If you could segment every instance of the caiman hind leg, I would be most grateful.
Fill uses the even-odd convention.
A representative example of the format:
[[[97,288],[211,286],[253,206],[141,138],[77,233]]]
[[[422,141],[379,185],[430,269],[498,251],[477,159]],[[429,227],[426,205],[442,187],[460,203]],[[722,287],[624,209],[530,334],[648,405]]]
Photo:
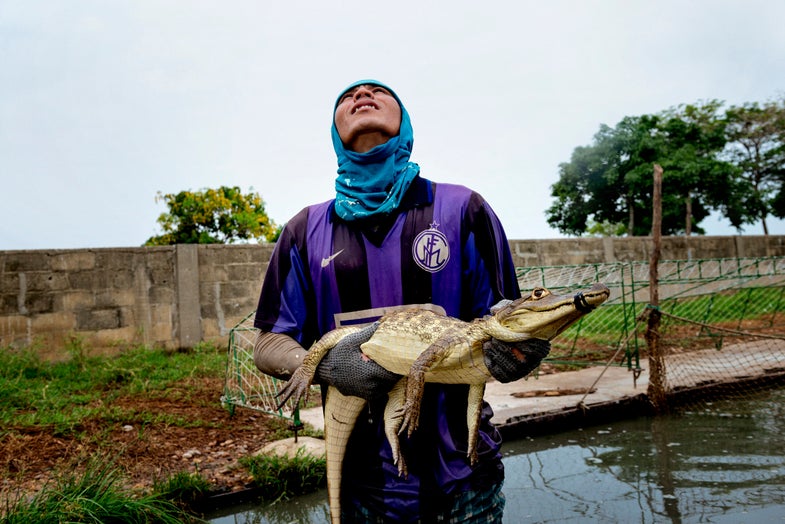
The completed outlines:
[[[485,382],[477,384],[471,384],[469,388],[467,410],[468,444],[467,449],[467,456],[473,466],[478,462],[478,453],[477,449],[484,393],[485,389]]]
[[[343,463],[349,438],[359,416],[366,404],[364,399],[357,397],[344,395],[334,387],[329,387],[326,394],[324,412],[325,424],[324,428],[326,453],[326,468],[328,496],[332,524],[340,524],[341,508],[340,500],[342,472]]]
[[[399,476],[406,477],[408,472],[405,460],[401,452],[399,434],[403,420],[406,386],[407,379],[404,377],[399,380],[388,394],[388,401],[385,407],[384,416],[384,421],[385,433],[392,450],[393,463],[398,466]]]

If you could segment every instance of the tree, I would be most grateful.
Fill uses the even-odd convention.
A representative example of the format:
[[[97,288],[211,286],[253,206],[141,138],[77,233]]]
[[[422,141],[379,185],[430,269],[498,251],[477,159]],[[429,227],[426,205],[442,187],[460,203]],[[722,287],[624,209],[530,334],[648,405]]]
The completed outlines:
[[[726,113],[728,144],[726,155],[733,164],[737,166],[741,174],[741,181],[746,187],[744,198],[737,200],[742,222],[751,224],[760,220],[765,235],[769,235],[766,217],[770,214],[785,219],[785,100],[763,104],[751,103],[729,108]]]
[[[605,229],[630,231],[634,222],[634,207],[631,203],[631,193],[623,181],[630,170],[631,151],[628,145],[640,124],[639,119],[627,117],[614,128],[602,124],[594,137],[594,145],[574,149],[570,162],[559,164],[560,178],[551,188],[556,201],[546,212],[548,223],[565,233],[579,236],[597,224],[606,224]]]
[[[716,158],[725,145],[724,122],[718,115],[721,102],[711,101],[701,104],[680,106],[658,114],[623,118],[614,129],[603,125],[595,136],[593,145],[575,149],[570,162],[559,165],[560,179],[552,188],[552,195],[557,201],[546,211],[548,223],[564,233],[575,235],[596,231],[596,224],[604,224],[602,231],[622,231],[629,235],[649,235],[651,230],[651,182],[652,164],[657,163],[664,167],[662,228],[665,234],[704,232],[697,226],[710,212],[727,202],[729,193],[735,187],[733,183],[734,170],[730,164]]]
[[[163,230],[163,234],[149,238],[144,245],[150,246],[179,244],[233,243],[238,240],[270,240],[276,235],[277,226],[267,217],[263,201],[258,193],[252,192],[244,195],[238,187],[222,186],[216,189],[205,189],[196,192],[182,191],[176,194],[157,194],[156,201],[165,201],[169,212],[161,214],[157,220]]]
[[[726,144],[726,121],[719,112],[723,103],[713,100],[701,104],[680,106],[663,113],[660,128],[663,140],[659,161],[664,170],[663,184],[664,198],[672,203],[665,208],[674,214],[673,220],[678,221],[681,216],[684,234],[690,235],[693,229],[702,233],[698,225],[714,209],[722,211],[735,227],[740,227],[740,219],[737,215],[737,209],[730,203],[738,201],[739,193],[743,188],[736,183],[737,172],[731,164],[719,158]],[[677,211],[681,205],[682,215]]]

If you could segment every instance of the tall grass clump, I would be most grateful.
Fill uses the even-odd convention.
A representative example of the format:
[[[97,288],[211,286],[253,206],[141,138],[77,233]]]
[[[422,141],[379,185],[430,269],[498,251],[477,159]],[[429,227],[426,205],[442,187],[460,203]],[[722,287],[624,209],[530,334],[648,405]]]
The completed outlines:
[[[211,486],[210,482],[201,475],[197,473],[183,472],[176,473],[163,481],[156,481],[153,487],[153,491],[166,499],[185,507],[189,506],[195,503],[210,491]]]
[[[118,471],[109,463],[97,459],[90,462],[83,473],[65,473],[49,484],[28,500],[7,501],[2,524],[51,524],[70,523],[93,524],[138,524],[146,523],[176,524],[201,522],[159,494],[139,496],[123,489],[119,484],[121,477]]]
[[[323,457],[317,458],[300,448],[294,458],[276,455],[261,455],[240,458],[240,463],[248,468],[255,482],[261,489],[261,496],[264,500],[273,501],[301,495],[313,492],[326,486],[326,461]]]

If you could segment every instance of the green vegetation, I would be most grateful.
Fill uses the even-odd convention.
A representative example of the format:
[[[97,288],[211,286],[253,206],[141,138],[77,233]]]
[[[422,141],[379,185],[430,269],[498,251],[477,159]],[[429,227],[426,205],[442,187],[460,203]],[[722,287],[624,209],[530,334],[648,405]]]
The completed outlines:
[[[164,422],[160,420],[144,420],[144,414],[130,413],[112,405],[112,401],[124,395],[143,394],[149,398],[164,395],[168,398],[189,395],[187,379],[221,376],[226,356],[211,345],[203,345],[190,352],[171,352],[143,347],[128,350],[113,358],[87,356],[81,341],[72,338],[69,349],[72,358],[62,362],[45,362],[40,360],[32,348],[0,348],[0,428],[51,427],[54,433],[62,435],[78,431],[81,423],[88,418],[106,421],[135,420],[142,416],[141,422]],[[168,416],[167,423],[178,425],[186,423],[175,416]]]
[[[696,297],[675,298],[664,302],[662,306],[663,310],[676,316],[685,317],[707,323],[728,323],[740,325],[743,319],[756,319],[764,322],[773,320],[773,315],[780,311],[785,303],[785,287],[761,287],[721,292],[711,295],[703,295]]]
[[[274,455],[268,456],[257,456],[241,458],[240,462],[249,469],[256,483],[263,488],[262,498],[269,501],[287,498],[312,492],[326,485],[326,461],[322,458],[318,458],[306,453],[301,449],[293,459]]]
[[[270,437],[270,441],[275,441],[293,437],[292,423],[291,419],[277,417],[270,420],[267,429],[271,432]],[[324,435],[323,429],[314,427],[308,424],[304,424],[298,431],[298,435],[301,436],[323,439]],[[304,403],[301,400],[301,409],[308,407],[316,407],[316,403],[311,399]]]
[[[117,470],[109,463],[102,464],[99,458],[88,464],[84,473],[69,472],[58,478],[54,484],[46,486],[28,501],[20,499],[13,502],[7,502],[3,524],[57,524],[71,522],[76,523],[115,524],[144,523],[179,524],[193,522],[201,522],[159,494],[140,495],[128,492],[119,486],[120,476]]]
[[[199,522],[184,512],[214,487],[201,474],[181,471],[154,482],[149,494],[124,489],[121,468],[113,466],[105,457],[121,457],[122,451],[113,448],[109,436],[113,428],[130,423],[139,428],[151,425],[214,429],[222,423],[216,418],[205,419],[146,409],[144,401],[181,402],[184,407],[217,406],[217,396],[211,397],[198,388],[206,380],[224,376],[226,354],[209,343],[185,352],[142,347],[124,350],[114,357],[90,356],[80,337],[71,337],[67,345],[70,359],[60,362],[46,362],[38,358],[35,348],[0,347],[0,439],[41,432],[86,444],[98,450],[93,460],[85,459],[89,452],[70,457],[64,471],[31,498],[21,494],[15,499],[7,494],[0,499],[0,519],[4,524],[53,523]],[[293,459],[260,456],[241,459],[260,486],[264,500],[298,495],[317,489],[325,484],[325,459],[300,454]],[[271,417],[264,422],[263,431],[274,439],[292,436],[287,420]],[[322,433],[306,427],[300,434],[316,435]],[[127,399],[142,399],[140,403]]]
[[[559,165],[559,180],[550,187],[553,203],[546,213],[549,225],[568,235],[649,235],[651,230],[652,180],[653,163],[663,167],[662,234],[669,235],[704,233],[698,224],[712,212],[718,212],[740,231],[746,225],[760,223],[764,234],[768,234],[767,216],[785,217],[785,98],[760,104],[749,103],[722,111],[723,102],[714,100],[671,108],[656,114],[624,117],[614,128],[603,124],[595,135],[592,144],[575,148],[569,161]]]
[[[203,496],[209,493],[210,489],[210,483],[203,477],[197,473],[179,472],[164,480],[164,481],[154,483],[154,492],[157,493],[167,500],[172,501],[186,507],[196,502]]]
[[[268,216],[266,212],[264,202],[258,193],[252,192],[244,195],[239,187],[222,186],[216,189],[204,189],[200,191],[182,191],[176,194],[163,194],[159,192],[156,200],[165,202],[169,212],[160,214],[158,222],[164,233],[148,239],[145,245],[152,246],[156,245],[230,243],[240,240],[274,241],[281,231]]]
[[[684,285],[682,295],[674,295],[662,301],[659,307],[663,312],[697,322],[738,330],[758,330],[770,327],[776,322],[782,322],[775,317],[785,309],[785,287],[756,287],[721,290],[711,294],[689,295],[690,287]],[[604,305],[571,327],[553,341],[551,355],[545,360],[552,364],[563,365],[570,369],[579,366],[603,364],[614,354],[618,346],[635,328],[634,322],[646,304],[630,302],[618,303]],[[686,347],[698,340],[700,335],[708,335],[712,331],[695,328],[685,331],[682,342]],[[632,338],[628,345],[628,351],[636,352],[643,343],[642,338],[645,325],[639,327],[638,339]],[[666,330],[674,323],[667,318],[663,320],[662,329]]]

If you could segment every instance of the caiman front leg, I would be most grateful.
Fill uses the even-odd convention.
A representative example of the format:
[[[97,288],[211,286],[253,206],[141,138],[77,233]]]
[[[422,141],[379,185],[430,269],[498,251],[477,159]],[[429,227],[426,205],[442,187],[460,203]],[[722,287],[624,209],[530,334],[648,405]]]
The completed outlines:
[[[423,392],[425,383],[425,374],[442,360],[450,351],[454,351],[458,345],[463,342],[463,337],[455,336],[436,339],[429,347],[420,354],[412,365],[407,379],[403,421],[399,433],[406,431],[410,438],[418,426]]]
[[[307,392],[313,381],[318,365],[327,353],[342,339],[353,334],[363,333],[362,328],[354,327],[342,327],[329,332],[312,345],[299,367],[294,372],[275,397],[279,399],[277,409],[281,409],[289,398],[293,397],[296,405]],[[365,342],[370,338],[375,330],[371,330],[367,337],[357,344]]]

